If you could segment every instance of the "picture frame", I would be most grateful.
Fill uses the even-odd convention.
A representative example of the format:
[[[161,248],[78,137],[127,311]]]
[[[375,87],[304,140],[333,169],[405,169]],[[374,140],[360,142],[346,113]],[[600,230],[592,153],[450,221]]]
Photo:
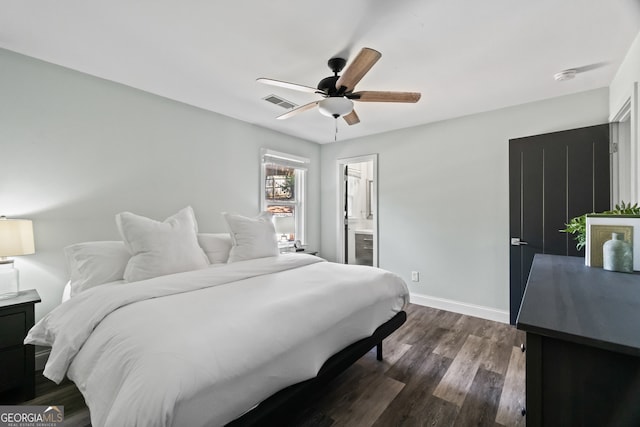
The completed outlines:
[[[624,215],[602,215],[595,214],[591,215],[587,215],[586,224],[586,240],[585,265],[593,267],[602,267],[602,246],[606,241],[611,239],[611,233],[620,233],[624,235],[624,240],[632,244],[633,252],[633,267],[634,271],[640,271],[640,216]]]
[[[603,247],[604,243],[612,238],[612,233],[618,233],[623,235],[626,242],[633,244],[633,226],[617,225],[609,225],[591,224],[590,239],[590,267],[603,267]]]

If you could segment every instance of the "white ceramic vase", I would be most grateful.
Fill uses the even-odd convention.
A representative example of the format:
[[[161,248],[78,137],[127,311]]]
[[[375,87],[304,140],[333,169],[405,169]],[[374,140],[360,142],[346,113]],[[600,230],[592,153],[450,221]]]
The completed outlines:
[[[624,241],[624,234],[620,233],[612,233],[612,239],[607,241],[603,245],[603,267],[605,270],[630,273],[633,272],[633,255],[631,243]]]

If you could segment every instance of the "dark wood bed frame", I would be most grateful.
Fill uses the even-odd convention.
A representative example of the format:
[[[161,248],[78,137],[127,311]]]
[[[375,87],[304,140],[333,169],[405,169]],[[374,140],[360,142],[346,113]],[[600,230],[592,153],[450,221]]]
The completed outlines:
[[[377,359],[382,361],[382,341],[397,329],[405,323],[407,317],[405,311],[400,311],[391,319],[377,328],[371,336],[354,343],[329,358],[321,368],[317,376],[313,378],[290,386],[276,393],[265,400],[256,407],[242,416],[229,423],[226,427],[277,425],[299,411],[306,401],[325,386],[333,379],[349,367],[373,348],[377,346]]]

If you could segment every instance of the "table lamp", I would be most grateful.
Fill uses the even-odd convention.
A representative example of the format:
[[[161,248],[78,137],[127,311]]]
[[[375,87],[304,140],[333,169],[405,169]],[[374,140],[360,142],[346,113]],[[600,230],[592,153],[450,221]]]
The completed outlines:
[[[0,216],[0,300],[14,297],[18,295],[19,289],[19,274],[18,270],[14,268],[14,260],[6,257],[13,256],[26,255],[35,253],[32,221],[23,219],[8,219],[4,216]]]

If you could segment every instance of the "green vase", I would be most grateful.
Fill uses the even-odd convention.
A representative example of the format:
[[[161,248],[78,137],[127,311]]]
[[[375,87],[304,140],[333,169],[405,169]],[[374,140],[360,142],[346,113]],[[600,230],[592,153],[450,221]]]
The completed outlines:
[[[605,270],[630,273],[633,272],[633,255],[631,243],[624,241],[624,234],[620,233],[612,233],[612,239],[607,241],[603,245],[603,267]]]

